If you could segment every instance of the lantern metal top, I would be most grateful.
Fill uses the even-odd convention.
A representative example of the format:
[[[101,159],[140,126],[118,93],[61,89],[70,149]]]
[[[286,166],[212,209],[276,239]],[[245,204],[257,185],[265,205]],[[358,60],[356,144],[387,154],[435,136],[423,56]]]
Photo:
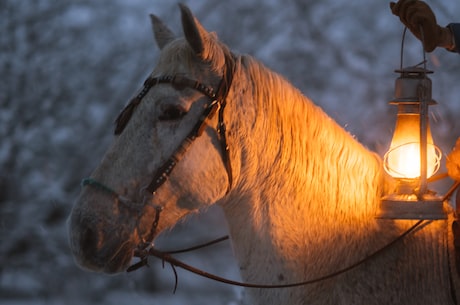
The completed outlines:
[[[438,103],[431,98],[432,94],[432,83],[431,79],[427,77],[427,74],[431,74],[434,72],[417,66],[413,66],[395,70],[396,73],[400,73],[400,77],[397,78],[395,82],[395,90],[394,99],[390,101],[390,104],[403,105],[420,104],[421,89],[424,93],[425,100],[430,106]]]
[[[425,74],[431,74],[434,72],[421,67],[415,66],[411,66],[401,69],[396,69],[395,72],[400,74],[405,75],[408,77],[423,78],[427,75]]]

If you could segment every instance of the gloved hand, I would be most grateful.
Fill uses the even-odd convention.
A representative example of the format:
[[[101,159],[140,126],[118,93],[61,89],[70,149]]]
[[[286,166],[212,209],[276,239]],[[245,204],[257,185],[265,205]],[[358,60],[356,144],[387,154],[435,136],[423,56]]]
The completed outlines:
[[[446,167],[448,172],[448,174],[453,180],[460,181],[460,138],[458,138],[456,142],[456,145],[452,151],[447,157],[446,163]]]
[[[425,2],[417,0],[400,0],[396,3],[390,1],[390,7],[393,14],[399,17],[402,23],[420,40],[424,42],[424,49],[428,52],[432,52],[437,46],[448,48],[450,48],[452,44],[452,38],[449,28],[438,26],[435,15],[429,6]],[[421,31],[423,31],[423,40],[421,32]]]

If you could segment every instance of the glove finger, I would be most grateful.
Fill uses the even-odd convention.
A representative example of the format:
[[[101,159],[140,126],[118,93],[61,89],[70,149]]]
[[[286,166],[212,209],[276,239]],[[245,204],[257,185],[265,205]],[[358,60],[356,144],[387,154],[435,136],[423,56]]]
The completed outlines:
[[[434,28],[428,24],[422,24],[421,26],[423,33],[423,37],[421,33],[419,38],[423,43],[424,49],[428,52],[432,52],[437,46],[437,36],[438,38],[437,32],[437,28]]]
[[[421,1],[417,1],[414,5],[410,7],[404,12],[406,21],[410,22],[411,19],[419,19],[416,21],[420,22],[436,24],[436,18],[430,7],[425,3]]]
[[[392,2],[390,2],[390,9],[394,15],[398,16],[399,4],[398,6],[399,1],[398,3]]]
[[[395,2],[391,2],[389,3],[390,9],[393,13],[393,8],[395,7],[396,3]]]
[[[422,15],[418,13],[416,13],[407,16],[407,25],[410,30],[423,44],[424,48],[427,52],[431,52],[436,48],[437,44],[437,36],[438,38],[437,29],[437,25],[428,19],[427,19],[425,15]]]
[[[397,14],[401,19],[401,21],[406,22],[407,22],[407,15],[416,10],[416,8],[417,0],[404,0],[406,1],[400,0],[398,3],[399,6],[397,8]]]
[[[390,2],[390,9],[391,9],[393,14],[397,16],[400,16],[400,12],[402,8],[403,10],[410,2],[414,2],[414,0],[399,0],[399,1],[395,3],[396,2]]]
[[[411,29],[411,31],[418,39],[423,40],[424,47],[426,51],[430,52],[436,48],[438,38],[437,27],[436,19],[432,11],[428,5],[424,2],[418,1],[413,7],[413,9],[408,10],[405,17],[409,28]],[[423,30],[423,38],[421,32]]]
[[[396,12],[399,17],[401,21],[415,36],[419,38],[419,26],[414,26],[414,25],[411,21],[411,16],[417,12],[417,8],[416,7],[417,1],[415,0],[400,0],[394,7]]]
[[[406,20],[407,24],[409,24],[411,28],[418,31],[420,29],[420,25],[426,27],[430,24],[430,20],[426,18],[426,16],[416,11],[410,11],[406,16]]]

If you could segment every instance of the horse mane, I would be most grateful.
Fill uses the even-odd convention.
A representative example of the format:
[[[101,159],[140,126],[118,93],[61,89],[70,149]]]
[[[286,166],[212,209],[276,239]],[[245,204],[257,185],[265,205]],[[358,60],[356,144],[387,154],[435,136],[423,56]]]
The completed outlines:
[[[250,128],[253,135],[257,135],[257,141],[246,139],[245,147],[258,151],[251,162],[257,162],[257,171],[267,177],[266,187],[272,188],[276,185],[281,188],[286,187],[294,197],[302,197],[306,192],[305,188],[309,186],[309,200],[306,204],[316,201],[321,202],[317,208],[323,208],[330,212],[334,210],[340,213],[353,208],[362,217],[368,217],[361,214],[375,213],[368,210],[375,208],[380,190],[380,179],[381,171],[380,160],[377,155],[369,151],[352,136],[327,115],[320,107],[316,105],[283,77],[272,71],[250,56],[245,55],[240,58],[245,75],[240,83],[242,87],[250,88],[251,92],[245,92],[237,87],[233,89],[245,95],[235,99],[248,103],[248,97],[252,96],[255,110]],[[237,117],[241,118],[245,117],[250,106],[239,104]],[[270,173],[283,173],[283,181],[277,181],[280,179]],[[258,149],[254,145],[263,146]],[[265,187],[259,185],[249,187]],[[368,191],[373,188],[376,192]]]

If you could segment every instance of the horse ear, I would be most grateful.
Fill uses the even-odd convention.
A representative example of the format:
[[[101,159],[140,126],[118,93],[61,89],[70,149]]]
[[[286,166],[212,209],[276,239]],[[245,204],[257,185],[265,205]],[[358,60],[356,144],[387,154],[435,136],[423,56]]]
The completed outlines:
[[[150,14],[151,22],[155,40],[160,49],[163,49],[163,47],[172,41],[176,38],[173,32],[156,16],[152,14]]]
[[[181,3],[179,4],[181,11],[182,21],[182,25],[185,37],[187,41],[197,55],[203,56],[207,44],[209,40],[209,34],[194,16],[188,7]]]

